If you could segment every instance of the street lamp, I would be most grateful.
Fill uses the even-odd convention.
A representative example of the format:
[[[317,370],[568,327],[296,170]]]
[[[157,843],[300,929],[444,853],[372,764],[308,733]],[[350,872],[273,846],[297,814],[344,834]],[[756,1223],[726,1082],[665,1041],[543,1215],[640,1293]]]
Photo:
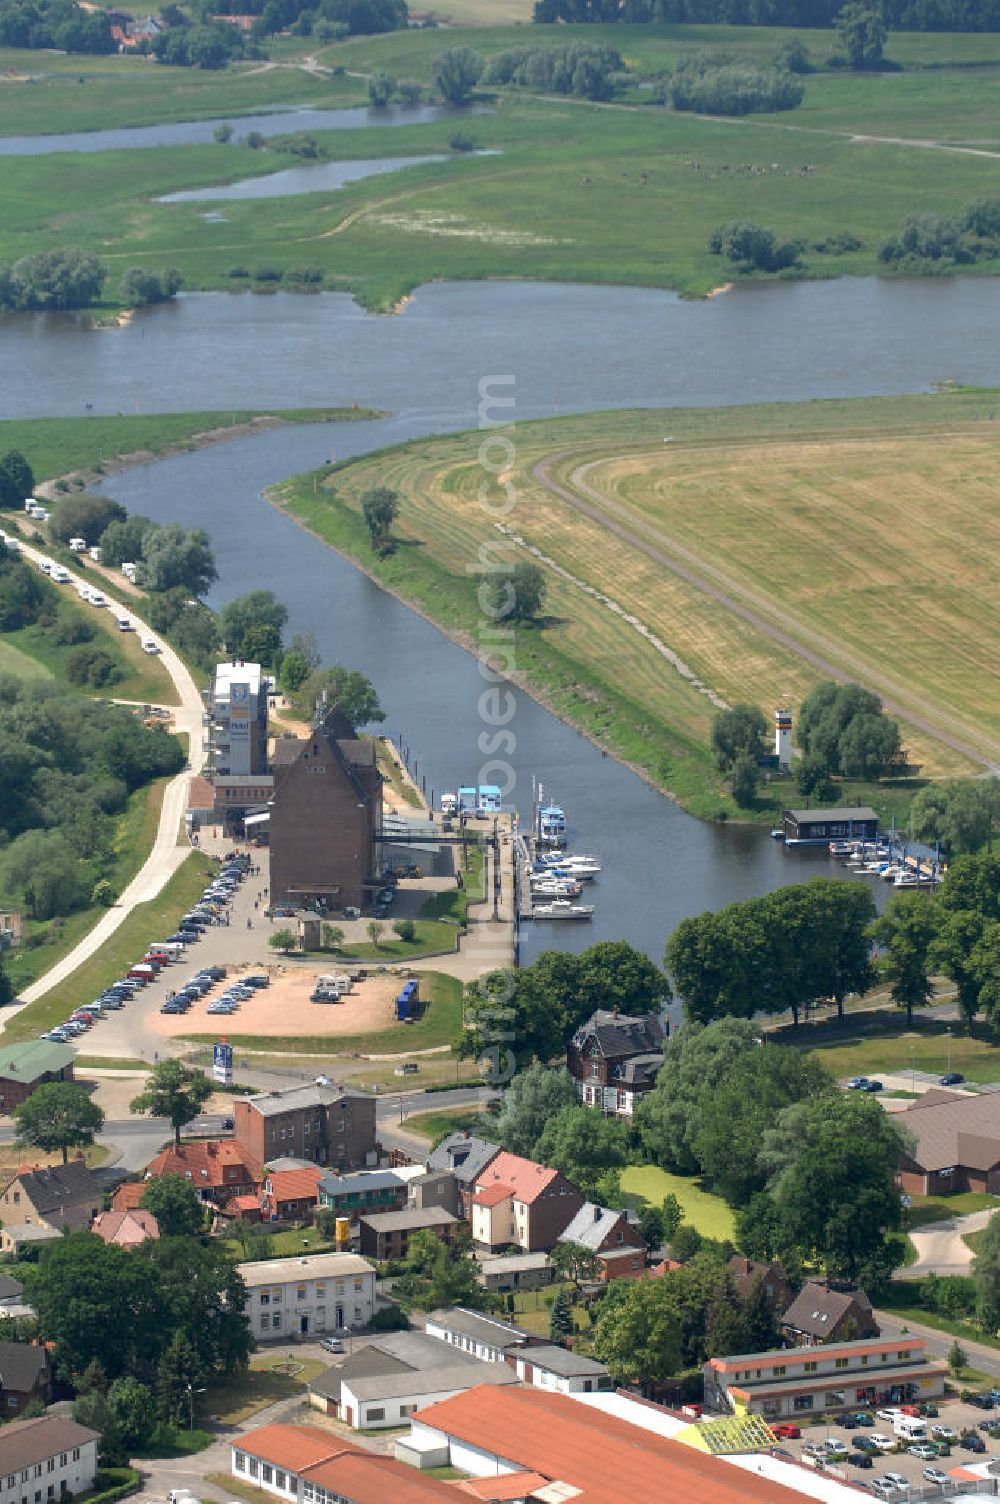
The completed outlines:
[[[194,1394],[202,1394],[206,1392],[205,1387],[196,1388],[189,1382],[186,1386],[189,1402],[189,1430],[193,1432],[194,1428]]]
[[[911,1045],[911,1092],[915,1093],[915,1048]]]
[[[946,1029],[947,1045],[947,1073],[951,1074],[951,1028],[949,1025]]]

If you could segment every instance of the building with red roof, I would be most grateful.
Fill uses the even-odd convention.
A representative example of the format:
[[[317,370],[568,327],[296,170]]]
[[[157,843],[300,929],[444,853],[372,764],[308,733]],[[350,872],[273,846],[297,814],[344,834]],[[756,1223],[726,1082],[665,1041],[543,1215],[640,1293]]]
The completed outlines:
[[[138,1246],[148,1239],[158,1239],[160,1235],[157,1219],[151,1212],[139,1208],[124,1210],[110,1210],[97,1215],[90,1230],[108,1244],[129,1248]]]
[[[479,1173],[472,1188],[470,1209],[473,1241],[480,1247],[494,1249],[514,1244],[528,1252],[551,1249],[583,1204],[583,1194],[557,1170],[502,1150]]]
[[[115,1211],[125,1211],[138,1208],[146,1186],[145,1181],[126,1181],[119,1185],[114,1191],[111,1198],[111,1209]]]
[[[260,1204],[263,1219],[296,1222],[311,1221],[319,1202],[319,1181],[324,1172],[322,1166],[310,1166],[304,1168],[285,1170],[271,1170],[266,1173]]]
[[[389,1500],[399,1504],[458,1504],[454,1485],[430,1478],[387,1457],[357,1447],[334,1434],[312,1426],[274,1424],[246,1433],[232,1449],[231,1470],[233,1476],[285,1501],[296,1500],[301,1504],[385,1504]]]
[[[262,1168],[241,1145],[227,1140],[208,1140],[171,1145],[160,1152],[147,1167],[147,1177],[175,1174],[182,1176],[194,1185],[201,1200],[223,1207],[232,1197],[255,1192],[262,1181]]]
[[[482,1385],[418,1411],[412,1420],[412,1438],[398,1445],[446,1458],[450,1465],[476,1478],[503,1484],[503,1475],[530,1474],[543,1478],[529,1493],[478,1495],[489,1500],[509,1498],[571,1501],[575,1504],[635,1504],[648,1501],[708,1504],[801,1504],[802,1494],[769,1478],[733,1466],[721,1458],[642,1428],[566,1396],[525,1388],[488,1388]]]

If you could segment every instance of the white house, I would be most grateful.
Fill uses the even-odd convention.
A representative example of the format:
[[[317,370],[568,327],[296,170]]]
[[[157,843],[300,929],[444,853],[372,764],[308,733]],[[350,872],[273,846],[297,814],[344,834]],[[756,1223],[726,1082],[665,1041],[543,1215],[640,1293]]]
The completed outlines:
[[[97,1469],[98,1433],[67,1419],[48,1416],[11,1422],[0,1428],[0,1504],[47,1504],[51,1501],[59,1501],[64,1493],[78,1495],[92,1487]]]
[[[328,1253],[295,1258],[249,1262],[237,1266],[248,1292],[247,1313],[257,1341],[285,1340],[289,1337],[363,1327],[371,1323],[375,1302],[375,1268],[366,1260],[351,1253]]]
[[[563,1394],[590,1393],[614,1388],[613,1382],[604,1365],[598,1360],[575,1353],[557,1344],[538,1346],[511,1354],[508,1359],[519,1380],[525,1384]]]

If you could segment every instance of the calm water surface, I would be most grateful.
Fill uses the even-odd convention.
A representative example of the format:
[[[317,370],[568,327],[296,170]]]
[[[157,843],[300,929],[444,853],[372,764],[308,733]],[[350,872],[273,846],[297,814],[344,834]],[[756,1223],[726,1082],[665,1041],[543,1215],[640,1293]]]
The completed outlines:
[[[336,191],[350,183],[373,176],[395,172],[414,165],[449,160],[448,154],[438,154],[353,161],[326,162],[239,180],[232,183],[176,192],[156,199],[156,203],[213,202],[252,200],[302,195],[323,191]]]

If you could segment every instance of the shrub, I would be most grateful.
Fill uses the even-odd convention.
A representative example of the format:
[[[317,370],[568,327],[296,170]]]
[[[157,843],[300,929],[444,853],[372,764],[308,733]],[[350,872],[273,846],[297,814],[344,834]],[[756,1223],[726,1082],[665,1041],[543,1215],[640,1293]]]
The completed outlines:
[[[471,152],[476,149],[474,140],[469,136],[461,132],[456,132],[449,139],[449,145],[451,149],[460,152]]]
[[[409,1329],[410,1323],[408,1316],[401,1308],[395,1305],[388,1305],[377,1310],[373,1315],[371,1325],[377,1331],[386,1332]]]
[[[393,930],[400,940],[406,943],[411,943],[415,941],[416,937],[416,926],[413,919],[406,918],[398,920],[393,923]]]
[[[277,283],[282,281],[284,273],[281,269],[269,266],[256,268],[253,274],[254,279],[259,282],[272,283]]]
[[[52,639],[60,645],[74,646],[92,641],[96,635],[97,628],[86,618],[66,604],[60,603],[51,631]]]
[[[102,688],[119,681],[123,676],[120,665],[113,655],[103,648],[81,647],[69,655],[66,664],[66,671],[69,682],[85,687]]]
[[[240,279],[246,279],[250,277],[250,271],[245,267],[241,266],[237,266],[229,269],[226,274],[227,278],[235,280]]]
[[[678,67],[666,85],[665,94],[675,110],[739,116],[755,112],[785,111],[797,107],[802,100],[805,89],[800,79],[790,72],[781,68],[760,69],[737,61],[726,54],[695,54]]]
[[[777,242],[772,231],[750,222],[733,221],[717,228],[709,237],[708,247],[711,253],[725,256],[730,260],[747,268],[774,271],[795,265],[798,261],[800,246],[797,242]]]

